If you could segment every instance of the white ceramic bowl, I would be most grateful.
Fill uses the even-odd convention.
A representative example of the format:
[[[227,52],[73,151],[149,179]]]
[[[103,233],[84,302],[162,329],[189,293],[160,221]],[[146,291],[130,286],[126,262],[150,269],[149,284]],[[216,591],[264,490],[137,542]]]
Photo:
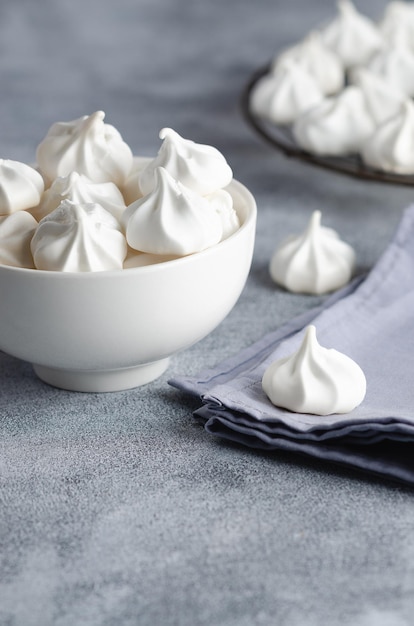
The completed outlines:
[[[65,273],[0,266],[0,349],[9,354],[32,363],[38,376],[51,385],[70,390],[96,392],[121,390],[145,384],[161,375],[167,367],[170,356],[202,339],[216,327],[232,309],[241,294],[250,269],[255,238],[256,204],[250,192],[236,180],[228,186],[242,226],[229,238],[202,252],[163,263],[116,271],[85,273]]]

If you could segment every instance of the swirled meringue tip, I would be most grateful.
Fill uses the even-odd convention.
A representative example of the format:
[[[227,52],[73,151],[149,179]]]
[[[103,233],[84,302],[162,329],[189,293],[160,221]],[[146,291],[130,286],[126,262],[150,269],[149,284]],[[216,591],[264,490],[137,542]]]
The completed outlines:
[[[273,254],[269,266],[269,271],[274,282],[294,293],[299,293],[320,295],[337,289],[348,283],[352,275],[355,265],[355,253],[352,247],[340,239],[338,234],[335,230],[321,226],[321,211],[314,211],[304,232],[297,235],[291,235],[283,241]]]
[[[367,61],[375,51],[381,47],[383,39],[379,29],[373,21],[358,11],[353,3],[349,0],[340,0],[337,4],[338,10],[338,14],[335,19],[322,30],[322,34],[325,44],[333,50],[340,58],[345,68],[349,68]]]
[[[324,416],[332,414],[341,414],[350,412],[360,405],[366,395],[366,379],[364,373],[358,364],[348,356],[332,348],[328,349],[323,347],[318,343],[315,326],[311,325],[306,328],[302,342],[297,351],[291,355],[274,362],[266,369],[262,378],[262,389],[272,404],[278,407],[298,413],[304,413]]]
[[[156,184],[154,172],[157,167],[163,167],[176,179],[190,189],[202,195],[207,195],[219,189],[226,187],[231,181],[233,177],[233,173],[225,158],[217,148],[204,144],[200,144],[182,137],[171,128],[163,128],[160,132],[160,137],[163,141],[157,155],[141,172],[138,179],[139,187],[144,195],[150,193]]]
[[[126,207],[124,199],[121,192],[113,182],[95,183],[85,176],[74,171],[67,176],[56,178],[51,185],[44,193],[38,205],[31,212],[38,221],[57,208],[62,201],[67,199],[79,204],[95,203],[99,204],[113,215],[120,221],[123,213]]]
[[[323,42],[320,31],[313,30],[300,42],[286,49],[276,56],[271,65],[271,73],[277,73],[280,67],[285,61],[290,59],[296,62],[314,78],[319,88],[324,95],[331,95],[337,92],[343,87],[345,80],[345,72],[338,56]]]
[[[118,185],[123,185],[132,167],[133,159],[132,151],[122,138],[117,129],[109,124],[104,123],[105,113],[100,110],[88,116],[84,116],[69,122],[56,122],[49,129],[45,137],[38,146],[36,152],[37,163],[40,171],[48,186],[56,177],[69,175],[72,171],[76,171],[87,176],[91,181],[99,183],[106,182],[113,182]]]

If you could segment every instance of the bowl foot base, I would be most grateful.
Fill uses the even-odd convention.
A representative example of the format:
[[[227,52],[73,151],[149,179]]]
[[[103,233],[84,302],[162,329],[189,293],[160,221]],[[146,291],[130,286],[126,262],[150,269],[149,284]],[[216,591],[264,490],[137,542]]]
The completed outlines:
[[[169,363],[169,357],[152,363],[117,370],[101,371],[96,370],[77,371],[51,368],[46,366],[33,364],[34,370],[38,377],[45,382],[55,387],[72,391],[97,393],[106,392],[120,391],[144,385],[154,380],[163,374],[167,368]]]

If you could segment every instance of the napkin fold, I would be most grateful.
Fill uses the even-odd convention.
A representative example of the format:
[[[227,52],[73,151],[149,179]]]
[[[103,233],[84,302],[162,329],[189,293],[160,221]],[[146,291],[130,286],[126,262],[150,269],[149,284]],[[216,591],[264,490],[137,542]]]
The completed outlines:
[[[190,377],[175,377],[168,382],[183,391],[201,398],[202,404],[194,415],[203,422],[207,431],[216,436],[254,448],[266,450],[287,450],[350,466],[414,485],[414,206],[410,206],[404,213],[394,238],[367,277],[358,279],[330,297],[320,306],[304,313],[217,366]],[[295,413],[273,406],[262,389],[261,378],[269,364],[296,351],[302,340],[304,329],[310,323],[315,325],[319,343],[326,348],[335,348],[355,360],[364,371],[367,381],[367,393],[361,405],[348,414],[323,416]]]

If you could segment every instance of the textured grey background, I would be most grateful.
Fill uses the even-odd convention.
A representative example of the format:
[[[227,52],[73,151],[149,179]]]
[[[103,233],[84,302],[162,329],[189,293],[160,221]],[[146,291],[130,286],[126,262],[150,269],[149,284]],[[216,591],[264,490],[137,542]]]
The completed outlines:
[[[313,209],[322,209],[324,223],[337,229],[357,250],[360,270],[370,268],[386,245],[404,209],[414,198],[413,190],[360,182],[287,160],[262,143],[243,122],[238,105],[239,94],[252,71],[275,53],[335,13],[331,1],[229,0],[112,0],[1,0],[0,13],[0,157],[33,161],[35,148],[52,122],[69,120],[98,109],[106,111],[106,120],[116,126],[137,154],[156,154],[159,128],[169,125],[188,138],[215,145],[225,153],[237,178],[249,186],[257,198],[259,213],[256,250],[251,274],[239,303],[219,328],[198,345],[175,357],[167,374],[147,387],[108,395],[80,394],[54,390],[36,379],[30,366],[0,352],[0,622],[1,626],[153,625],[201,626],[300,625],[400,626],[412,623],[414,604],[414,506],[412,490],[347,470],[285,454],[264,454],[218,443],[191,420],[192,402],[167,385],[168,376],[195,372],[230,355],[321,299],[284,294],[268,278],[267,263],[280,238],[303,227]],[[375,17],[383,8],[383,1],[360,1],[357,7]]]

